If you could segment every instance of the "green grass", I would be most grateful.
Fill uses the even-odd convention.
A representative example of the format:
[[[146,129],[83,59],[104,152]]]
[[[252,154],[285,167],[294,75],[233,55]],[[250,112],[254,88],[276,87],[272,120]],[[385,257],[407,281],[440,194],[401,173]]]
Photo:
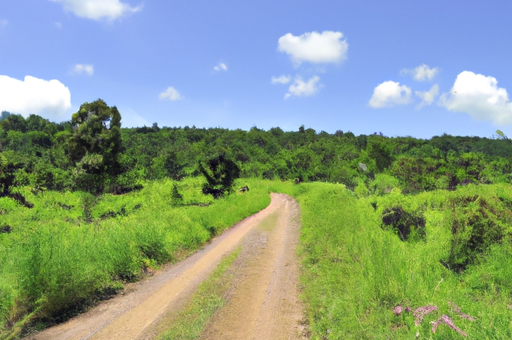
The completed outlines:
[[[266,207],[270,201],[265,184],[261,181],[242,181],[241,185],[248,184],[251,189],[247,194],[235,193],[217,201],[201,193],[202,179],[193,178],[177,183],[180,192],[183,196],[183,206],[172,206],[172,189],[174,181],[166,180],[146,183],[143,190],[119,196],[107,195],[97,198],[78,192],[47,192],[42,196],[35,196],[27,189],[23,193],[35,206],[33,210],[21,207],[10,199],[0,198],[1,225],[10,225],[13,232],[0,234],[0,339],[17,334],[30,322],[32,327],[42,328],[75,315],[81,308],[122,288],[124,282],[136,280],[142,276],[146,267],[156,267],[164,263],[177,260],[192,252],[212,237],[244,218]]]
[[[288,191],[298,199],[302,212],[302,226],[300,248],[303,264],[302,283],[304,287],[303,298],[306,304],[313,339],[411,339],[417,337],[431,339],[460,339],[465,338],[444,324],[433,334],[430,323],[445,314],[452,318],[453,322],[473,339],[512,339],[512,254],[510,240],[506,238],[493,244],[478,255],[476,260],[463,271],[448,270],[440,261],[447,258],[453,246],[451,230],[454,219],[465,198],[477,196],[486,201],[488,208],[496,213],[495,219],[504,223],[509,220],[509,209],[503,206],[512,195],[511,187],[501,186],[469,186],[454,192],[439,191],[413,196],[403,196],[398,192],[378,198],[360,199],[340,185],[315,183],[300,185],[302,189],[292,188]],[[393,231],[382,227],[383,209],[400,204],[410,210],[421,210],[426,217],[426,240],[403,242]],[[435,305],[440,310],[426,316],[420,325],[416,326],[411,312],[396,316],[392,312],[396,305],[408,306],[414,309],[426,305]],[[463,313],[476,317],[475,322],[463,319],[449,306],[449,301],[457,304]],[[376,211],[370,204],[377,202]],[[465,227],[470,230],[470,220]]]
[[[240,253],[240,247],[225,258],[224,258],[208,279],[203,282],[198,288],[192,299],[177,315],[173,317],[170,323],[170,328],[157,337],[160,340],[190,340],[199,339],[208,323],[217,310],[221,308],[225,303],[226,299],[225,295],[231,285],[234,274],[233,270],[229,270]]]
[[[119,196],[106,195],[97,200],[85,194],[48,192],[42,197],[23,192],[35,205],[34,209],[21,208],[8,198],[0,199],[0,226],[9,224],[13,232],[0,234],[0,323],[3,327],[0,339],[18,335],[26,323],[38,321],[41,327],[77,313],[73,306],[84,305],[122,287],[123,282],[139,279],[147,266],[154,267],[168,261],[174,261],[196,249],[213,235],[265,207],[270,202],[268,192],[288,193],[300,202],[302,225],[299,248],[302,265],[302,293],[313,339],[410,339],[418,337],[428,339],[464,339],[462,335],[442,324],[434,335],[430,323],[445,314],[472,339],[512,339],[512,187],[508,185],[469,185],[450,192],[439,190],[413,196],[402,195],[398,189],[378,196],[359,195],[338,184],[316,183],[293,184],[289,182],[245,180],[238,185],[249,185],[251,190],[244,194],[237,193],[216,202],[200,193],[201,179],[190,179],[177,184],[185,205],[172,207],[172,181],[149,182],[142,191]],[[404,243],[393,228],[383,224],[383,216],[397,206],[406,213],[424,219],[425,225],[422,235],[418,226],[412,226],[412,236]],[[411,312],[395,316],[392,309],[398,305],[414,308],[433,304],[440,310],[428,315],[418,327]],[[448,305],[449,301],[458,305],[463,313],[476,317],[475,322],[463,319]]]

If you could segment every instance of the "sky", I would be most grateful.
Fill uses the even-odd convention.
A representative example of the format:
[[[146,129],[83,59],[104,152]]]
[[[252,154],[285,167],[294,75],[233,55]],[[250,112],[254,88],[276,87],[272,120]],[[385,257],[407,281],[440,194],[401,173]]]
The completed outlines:
[[[37,114],[56,122],[69,120],[82,104],[100,98],[120,110],[123,127],[148,126],[177,126],[216,127],[248,130],[255,126],[266,130],[277,126],[286,131],[297,131],[300,126],[330,133],[340,130],[358,135],[381,132],[386,136],[409,136],[427,138],[446,133],[451,135],[493,137],[497,128],[512,136],[512,105],[509,93],[512,89],[512,1],[438,0],[337,1],[333,0],[259,1],[209,0],[1,0],[0,5],[0,110],[24,115]]]

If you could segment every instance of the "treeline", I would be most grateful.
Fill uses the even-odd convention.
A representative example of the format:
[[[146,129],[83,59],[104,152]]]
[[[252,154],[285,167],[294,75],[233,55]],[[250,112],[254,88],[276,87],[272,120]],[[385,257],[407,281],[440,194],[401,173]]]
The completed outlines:
[[[435,189],[454,189],[458,186],[473,183],[487,183],[510,182],[512,165],[512,142],[506,138],[457,137],[448,135],[436,136],[429,140],[406,137],[386,137],[381,134],[359,135],[339,130],[332,134],[302,126],[296,131],[286,132],[277,127],[267,131],[254,127],[248,131],[217,128],[175,127],[160,127],[155,123],[152,127],[120,128],[113,133],[115,125],[120,126],[119,122],[113,120],[110,109],[118,113],[115,107],[109,108],[102,100],[91,103],[85,103],[70,121],[56,124],[36,115],[25,117],[4,112],[0,121],[0,140],[4,162],[9,164],[16,185],[57,190],[104,190],[124,192],[145,181],[167,177],[178,180],[187,176],[200,175],[199,164],[220,155],[234,162],[240,168],[240,176],[269,179],[295,180],[296,182],[319,181],[344,183],[350,189],[385,191],[397,186],[406,194]],[[99,119],[93,112],[109,112]]]

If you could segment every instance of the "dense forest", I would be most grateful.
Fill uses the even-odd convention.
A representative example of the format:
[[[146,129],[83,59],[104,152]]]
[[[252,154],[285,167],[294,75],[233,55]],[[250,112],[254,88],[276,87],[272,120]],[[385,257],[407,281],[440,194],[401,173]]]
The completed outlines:
[[[512,142],[503,135],[496,138],[460,137],[445,134],[426,140],[409,137],[387,137],[380,133],[356,136],[352,133],[339,130],[332,134],[300,126],[297,131],[285,132],[277,126],[267,131],[254,127],[248,131],[217,128],[175,127],[160,127],[155,122],[152,127],[122,128],[122,117],[115,107],[108,107],[104,101],[100,100],[91,103],[85,103],[69,122],[54,123],[34,114],[28,117],[2,112],[0,124],[1,175],[4,195],[8,193],[8,186],[29,186],[37,190],[84,190],[97,193],[106,192],[125,192],[139,187],[143,181],[169,177],[176,180],[200,174],[200,163],[221,155],[237,164],[242,178],[254,178],[292,180],[299,182],[320,181],[346,184],[347,188],[372,193],[398,187],[406,194],[437,189],[454,189],[458,186],[473,183],[489,184],[510,181],[512,154]]]

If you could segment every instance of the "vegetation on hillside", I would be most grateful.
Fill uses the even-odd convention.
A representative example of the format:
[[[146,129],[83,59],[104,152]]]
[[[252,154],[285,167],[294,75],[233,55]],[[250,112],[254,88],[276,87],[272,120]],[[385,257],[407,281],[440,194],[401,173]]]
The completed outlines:
[[[396,189],[385,195],[362,198],[342,185],[313,183],[296,186],[274,184],[270,190],[290,193],[299,200],[302,212],[301,253],[304,268],[302,280],[312,339],[465,339],[511,339],[512,335],[510,320],[512,316],[512,187],[508,185],[467,185],[454,191],[438,190],[417,195],[405,195]]]
[[[443,189],[454,190],[457,186],[478,183],[482,184],[510,182],[512,166],[512,142],[500,134],[495,138],[436,136],[429,140],[406,137],[387,137],[377,134],[356,136],[352,133],[339,130],[333,134],[302,127],[295,131],[285,132],[277,127],[266,131],[254,127],[248,131],[216,128],[204,129],[192,127],[164,127],[118,128],[122,122],[116,107],[109,107],[102,99],[91,103],[84,103],[71,121],[56,124],[35,115],[24,118],[18,115],[8,115],[0,121],[0,139],[5,160],[13,166],[16,185],[55,190],[86,190],[93,193],[108,192],[122,193],[138,188],[143,181],[170,178],[177,180],[189,176],[198,176],[206,163],[221,155],[236,165],[242,178],[255,178],[289,180],[300,182],[316,181],[341,183],[352,190],[363,183],[367,185],[380,174],[388,175],[399,181],[403,193],[416,193],[427,190]]]
[[[301,253],[303,264],[302,278],[312,337],[326,339],[407,339],[416,338],[448,339],[468,337],[478,339],[512,339],[510,320],[512,316],[512,142],[499,130],[496,138],[437,136],[427,140],[405,137],[386,137],[381,134],[359,135],[338,130],[334,135],[303,127],[288,133],[276,127],[266,131],[254,127],[248,131],[216,128],[158,127],[122,128],[121,113],[101,100],[83,104],[68,122],[56,124],[34,114],[26,118],[3,111],[0,117],[0,339],[15,337],[28,325],[37,328],[57,323],[162,264],[180,258],[232,224],[268,205],[270,191],[288,193],[300,201],[302,212]],[[235,192],[241,186],[251,187],[248,193]]]
[[[219,201],[201,193],[203,179],[191,178],[178,182],[168,179],[144,183],[144,189],[122,195],[105,194],[97,197],[86,192],[64,192],[46,191],[44,195],[31,193],[28,188],[19,189],[34,203],[34,209],[28,209],[5,197],[0,199],[0,339],[19,333],[27,324],[36,329],[60,322],[72,316],[95,301],[107,297],[123,287],[123,283],[138,279],[164,263],[176,261],[191,253],[212,237],[244,218],[266,207],[270,201],[266,188],[253,185],[251,181],[247,182],[253,189],[248,193],[231,195]],[[179,204],[173,204],[173,190],[177,187],[182,198]]]

